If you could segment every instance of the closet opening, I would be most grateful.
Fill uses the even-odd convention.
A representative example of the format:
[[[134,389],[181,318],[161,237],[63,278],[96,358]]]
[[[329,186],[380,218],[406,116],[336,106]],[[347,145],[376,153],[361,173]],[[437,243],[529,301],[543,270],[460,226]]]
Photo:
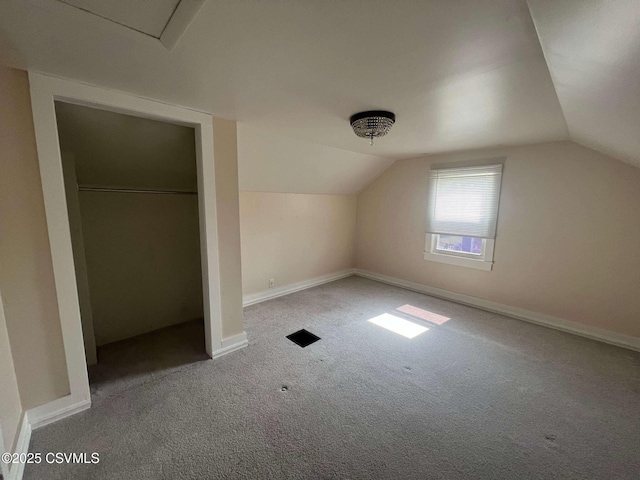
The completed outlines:
[[[108,395],[195,362],[208,359],[205,342],[203,287],[195,128],[84,106],[56,101],[55,109],[83,337],[92,394]]]

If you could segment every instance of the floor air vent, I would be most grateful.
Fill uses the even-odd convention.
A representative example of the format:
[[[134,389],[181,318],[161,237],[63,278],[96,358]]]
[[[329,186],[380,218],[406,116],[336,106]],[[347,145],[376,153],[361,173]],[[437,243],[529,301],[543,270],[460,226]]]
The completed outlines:
[[[286,337],[287,338],[298,345],[303,348],[321,339],[319,337],[313,334],[304,329],[303,329],[291,334]]]

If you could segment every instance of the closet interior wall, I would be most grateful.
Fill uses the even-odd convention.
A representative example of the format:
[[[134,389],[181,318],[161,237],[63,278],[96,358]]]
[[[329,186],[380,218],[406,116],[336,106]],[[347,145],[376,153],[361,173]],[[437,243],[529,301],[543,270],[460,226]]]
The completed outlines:
[[[194,130],[187,127],[64,103],[55,102],[65,181],[80,306],[88,364],[95,364],[95,347],[110,343],[183,322],[203,318],[202,282],[200,249],[195,142]]]

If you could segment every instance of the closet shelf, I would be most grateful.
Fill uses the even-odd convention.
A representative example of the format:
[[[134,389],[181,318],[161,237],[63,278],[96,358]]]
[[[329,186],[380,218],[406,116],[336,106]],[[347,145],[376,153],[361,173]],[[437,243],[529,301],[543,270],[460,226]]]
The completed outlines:
[[[78,191],[96,192],[115,193],[124,193],[147,194],[170,195],[197,195],[197,191],[177,190],[144,189],[140,189],[119,187],[106,187],[83,185],[78,185]]]

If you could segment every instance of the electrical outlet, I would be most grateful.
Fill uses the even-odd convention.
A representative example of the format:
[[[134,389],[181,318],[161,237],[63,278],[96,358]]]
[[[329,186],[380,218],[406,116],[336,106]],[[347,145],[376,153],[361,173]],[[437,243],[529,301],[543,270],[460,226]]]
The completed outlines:
[[[269,279],[269,288],[273,288],[275,285],[275,279]]]

